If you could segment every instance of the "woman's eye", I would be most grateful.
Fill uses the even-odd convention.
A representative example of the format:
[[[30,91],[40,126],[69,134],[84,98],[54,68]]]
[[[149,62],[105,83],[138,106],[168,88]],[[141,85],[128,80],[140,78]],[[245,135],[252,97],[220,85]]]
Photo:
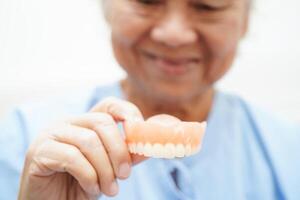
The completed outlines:
[[[194,4],[195,9],[199,11],[215,11],[219,9],[219,8],[212,6],[204,4]]]
[[[149,5],[154,5],[160,3],[160,0],[138,0],[136,1],[142,4]]]

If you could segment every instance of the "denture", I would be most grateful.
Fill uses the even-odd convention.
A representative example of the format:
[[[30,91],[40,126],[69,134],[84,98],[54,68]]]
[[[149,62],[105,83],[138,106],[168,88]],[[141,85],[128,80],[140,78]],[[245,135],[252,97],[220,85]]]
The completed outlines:
[[[161,158],[165,158],[172,159],[170,158],[189,156],[195,154],[200,150],[201,146],[202,139],[204,135],[206,127],[206,122],[198,123],[200,122],[190,122],[182,121],[179,119],[170,115],[162,114],[151,117],[145,121],[127,121],[124,123],[124,127],[126,135],[126,140],[128,147],[130,153],[142,155],[148,157]]]

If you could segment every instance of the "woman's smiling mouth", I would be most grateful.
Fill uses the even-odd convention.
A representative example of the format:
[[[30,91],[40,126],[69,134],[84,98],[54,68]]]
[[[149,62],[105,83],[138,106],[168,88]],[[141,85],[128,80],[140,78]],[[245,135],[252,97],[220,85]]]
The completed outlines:
[[[169,56],[160,54],[156,54],[148,52],[143,51],[143,55],[150,61],[152,66],[150,67],[156,68],[160,71],[167,75],[174,76],[181,76],[185,74],[190,71],[192,67],[194,67],[198,65],[200,61],[200,59],[190,56]]]

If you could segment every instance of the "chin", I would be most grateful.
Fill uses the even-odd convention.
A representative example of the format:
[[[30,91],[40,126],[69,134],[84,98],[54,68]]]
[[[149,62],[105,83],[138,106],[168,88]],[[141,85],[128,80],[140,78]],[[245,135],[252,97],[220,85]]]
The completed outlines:
[[[178,86],[174,85],[170,86],[160,85],[155,85],[154,87],[150,87],[148,90],[148,95],[151,95],[151,97],[156,99],[162,102],[172,103],[176,103],[186,101],[198,95],[201,90],[200,88],[196,88],[183,86]]]

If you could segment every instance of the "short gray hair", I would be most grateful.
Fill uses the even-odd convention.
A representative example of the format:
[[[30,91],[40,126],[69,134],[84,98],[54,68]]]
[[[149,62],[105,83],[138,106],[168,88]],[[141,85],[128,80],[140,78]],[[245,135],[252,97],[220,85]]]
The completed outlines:
[[[108,1],[106,0],[101,0],[101,5],[103,12],[105,16],[107,15],[108,7]],[[249,11],[253,8],[254,0],[246,0],[247,4],[247,7]]]

